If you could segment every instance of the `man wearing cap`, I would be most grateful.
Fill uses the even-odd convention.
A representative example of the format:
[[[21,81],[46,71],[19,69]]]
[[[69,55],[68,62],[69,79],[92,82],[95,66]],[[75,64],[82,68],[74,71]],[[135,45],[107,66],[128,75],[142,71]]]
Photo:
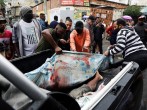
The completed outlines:
[[[140,37],[144,45],[146,46],[147,38],[147,24],[144,22],[146,18],[143,14],[142,17],[141,15],[138,19],[138,23],[135,25],[134,29],[135,27],[135,30]]]
[[[87,22],[83,25],[89,30],[90,36],[91,41],[90,52],[94,52],[95,48],[94,47],[95,43],[94,38],[94,34],[93,30],[95,21],[95,17],[91,15],[90,15],[87,20]]]
[[[16,54],[18,57],[23,56],[27,56],[33,54],[35,49],[36,49],[38,44],[41,37],[41,30],[42,30],[40,25],[38,21],[37,23],[37,20],[33,20],[33,13],[31,7],[26,6],[22,6],[24,7],[21,7],[20,12],[21,20],[15,23],[13,29],[13,37],[12,35],[14,45],[15,47]]]
[[[10,31],[5,29],[6,25],[6,20],[1,14],[0,16],[0,54],[1,54],[9,60],[13,58],[13,52],[12,37],[12,32],[10,32]]]

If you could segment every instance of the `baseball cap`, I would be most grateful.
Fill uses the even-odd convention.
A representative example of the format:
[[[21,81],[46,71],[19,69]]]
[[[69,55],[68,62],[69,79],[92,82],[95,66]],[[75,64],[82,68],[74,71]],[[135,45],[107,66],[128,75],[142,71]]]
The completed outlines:
[[[145,19],[147,17],[145,15],[141,15],[138,19]]]

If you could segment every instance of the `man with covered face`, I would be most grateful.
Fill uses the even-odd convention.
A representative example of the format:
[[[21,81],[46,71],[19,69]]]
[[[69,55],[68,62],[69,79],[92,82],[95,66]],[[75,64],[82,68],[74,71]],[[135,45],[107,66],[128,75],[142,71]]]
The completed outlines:
[[[39,41],[41,37],[41,29],[42,31],[40,24],[36,21],[38,20],[33,20],[33,13],[31,7],[26,6],[22,6],[24,7],[21,7],[20,12],[21,20],[15,23],[13,27],[13,33],[12,37],[15,48],[16,53],[17,57],[23,56],[27,56],[33,54],[35,49],[37,48]]]
[[[75,25],[75,28],[70,35],[70,45],[71,51],[84,52],[90,52],[90,42],[91,42],[90,38],[90,34],[88,29],[86,28],[84,28],[83,22],[79,21],[77,21]]]

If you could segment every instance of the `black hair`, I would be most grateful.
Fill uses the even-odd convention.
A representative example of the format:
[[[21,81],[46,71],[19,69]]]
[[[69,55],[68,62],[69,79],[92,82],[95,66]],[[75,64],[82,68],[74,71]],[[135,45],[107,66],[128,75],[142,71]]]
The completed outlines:
[[[66,21],[68,19],[72,19],[70,17],[66,17]]]
[[[101,17],[97,17],[95,19],[99,18]]]
[[[80,34],[84,31],[83,30],[84,25],[82,21],[77,21],[75,25],[75,29],[79,35]]]
[[[44,13],[40,13],[40,17],[42,15],[46,15]]]
[[[75,25],[75,29],[78,28],[83,28],[84,26],[83,22],[81,21],[77,21]]]
[[[70,19],[66,19],[65,23],[67,21],[72,22],[72,20]]]
[[[117,21],[117,25],[121,25],[126,26],[126,21],[124,19],[120,18],[115,21]]]
[[[55,15],[54,18],[54,20],[58,21],[58,16]]]
[[[58,24],[58,25],[65,29],[67,29],[66,25],[64,25],[66,24],[61,22],[59,23]]]

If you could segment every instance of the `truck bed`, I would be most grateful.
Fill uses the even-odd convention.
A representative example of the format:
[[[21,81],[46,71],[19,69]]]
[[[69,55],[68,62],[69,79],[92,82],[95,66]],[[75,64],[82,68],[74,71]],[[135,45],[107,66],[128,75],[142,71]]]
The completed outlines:
[[[142,100],[143,82],[142,75],[140,72],[138,64],[137,64],[133,62],[133,67],[128,71],[126,73],[117,83],[112,89],[110,89],[108,93],[93,107],[91,108],[94,110],[141,110],[142,107],[141,102],[142,104]],[[52,51],[48,50],[35,54],[27,57],[18,58],[18,59],[11,60],[11,63],[17,67],[18,69],[24,73],[31,71],[37,68],[43,64],[47,58],[51,57],[53,55]],[[104,78],[99,84],[104,81],[104,82],[106,85],[121,71],[121,67],[119,64],[117,68],[112,68],[108,70],[101,72],[101,74]],[[87,110],[89,110],[88,108]]]

